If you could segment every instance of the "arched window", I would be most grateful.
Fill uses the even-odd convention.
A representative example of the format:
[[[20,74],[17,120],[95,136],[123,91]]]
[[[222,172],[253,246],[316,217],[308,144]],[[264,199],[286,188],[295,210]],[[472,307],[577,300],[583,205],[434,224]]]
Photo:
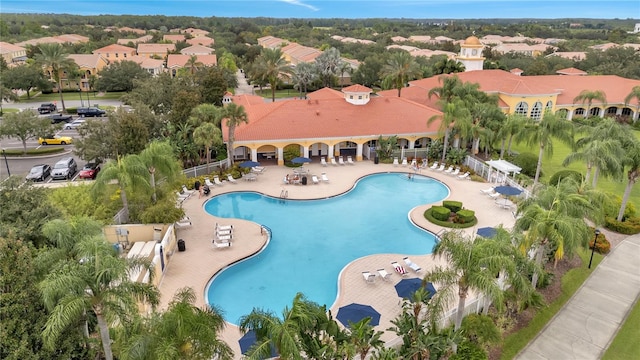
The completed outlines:
[[[525,102],[521,102],[517,104],[515,111],[516,114],[526,116],[528,115],[528,104]]]
[[[567,119],[568,111],[567,109],[559,109],[556,113],[557,116],[562,119]]]
[[[606,116],[615,116],[617,112],[617,107],[615,107],[611,106],[613,107],[608,107],[605,112]]]
[[[621,115],[624,116],[631,116],[633,112],[632,109],[628,108],[626,108],[626,107],[622,109]]]
[[[541,116],[542,108],[542,103],[540,102],[536,102],[533,107],[531,111],[531,118],[537,120],[539,120]]]
[[[592,108],[591,108],[589,112],[589,116],[600,116],[600,108],[596,107]]]
[[[574,113],[574,115],[579,116],[584,116],[585,112],[585,109],[583,108],[577,108]]]
[[[553,102],[551,100],[546,103],[546,105],[545,110],[552,111],[553,106]]]

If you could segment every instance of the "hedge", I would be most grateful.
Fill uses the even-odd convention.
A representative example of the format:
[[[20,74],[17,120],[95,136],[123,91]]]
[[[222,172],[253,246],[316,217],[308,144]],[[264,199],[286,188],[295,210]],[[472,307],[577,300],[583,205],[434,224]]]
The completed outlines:
[[[630,235],[640,233],[640,218],[630,218],[623,222],[618,222],[615,218],[609,217],[605,217],[605,227],[610,230],[623,234]]]
[[[464,210],[461,210],[456,213],[460,223],[465,223],[472,222],[475,218],[475,212],[471,210],[466,209],[462,209]]]
[[[432,209],[432,216],[437,219],[441,221],[448,221],[451,212],[448,208],[441,206],[434,206],[430,209]]]
[[[451,212],[458,213],[462,208],[462,202],[458,201],[454,201],[448,200],[450,201],[443,201],[442,206],[448,208]]]
[[[478,221],[475,216],[472,221],[468,223],[454,223],[452,222],[439,220],[434,217],[432,211],[435,208],[437,208],[437,205],[426,210],[423,215],[426,219],[432,223],[443,227],[460,229],[463,228],[468,228],[476,225]]]

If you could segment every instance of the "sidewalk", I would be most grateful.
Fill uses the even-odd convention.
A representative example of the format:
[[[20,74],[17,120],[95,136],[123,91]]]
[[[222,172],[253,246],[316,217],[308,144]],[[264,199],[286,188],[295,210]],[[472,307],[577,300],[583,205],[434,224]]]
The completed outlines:
[[[517,355],[515,359],[580,359],[585,360],[601,358],[636,302],[640,297],[640,234],[629,236],[609,253],[582,286],[537,336],[532,342]]]

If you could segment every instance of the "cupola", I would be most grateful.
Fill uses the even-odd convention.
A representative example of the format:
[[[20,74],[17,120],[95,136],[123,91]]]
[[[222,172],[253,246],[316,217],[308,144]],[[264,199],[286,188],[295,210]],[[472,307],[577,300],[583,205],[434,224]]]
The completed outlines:
[[[354,105],[364,105],[368,103],[370,99],[370,95],[373,90],[363,85],[355,84],[342,89],[346,101]]]

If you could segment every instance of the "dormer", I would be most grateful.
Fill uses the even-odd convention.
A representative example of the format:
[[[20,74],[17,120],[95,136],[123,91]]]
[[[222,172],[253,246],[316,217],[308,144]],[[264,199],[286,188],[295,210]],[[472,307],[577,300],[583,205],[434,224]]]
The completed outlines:
[[[232,99],[233,95],[232,93],[227,91],[223,96],[222,101],[223,106],[227,104],[228,104],[232,103]]]
[[[354,105],[364,105],[368,103],[370,99],[370,95],[372,91],[371,89],[362,85],[355,84],[348,87],[342,89],[346,101]]]

